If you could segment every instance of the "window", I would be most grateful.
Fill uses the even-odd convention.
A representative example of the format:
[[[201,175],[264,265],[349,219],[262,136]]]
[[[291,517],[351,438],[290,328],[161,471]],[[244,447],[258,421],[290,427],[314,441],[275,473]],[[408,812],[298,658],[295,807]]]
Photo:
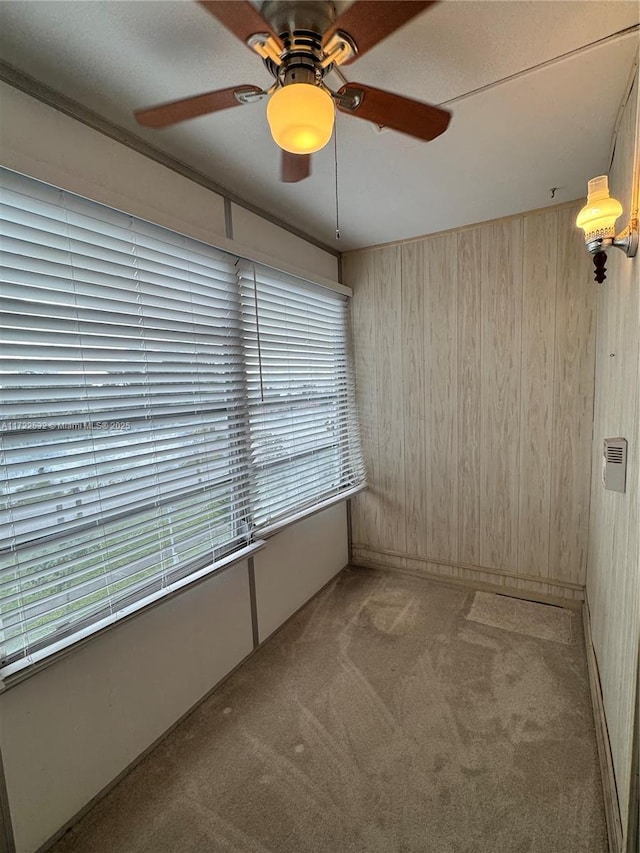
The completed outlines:
[[[333,298],[307,284],[261,265],[244,262],[238,267],[241,289],[254,492],[252,506],[254,525],[259,529],[272,525],[299,509],[359,484],[363,480],[356,425],[352,417],[353,388],[348,349],[348,304],[346,300]]]
[[[254,541],[261,530],[333,496],[342,496],[365,481],[353,413],[353,389],[348,348],[347,301],[340,294],[240,259],[202,243],[2,169],[3,389],[0,580],[0,664],[7,672],[55,646],[116,619]]]

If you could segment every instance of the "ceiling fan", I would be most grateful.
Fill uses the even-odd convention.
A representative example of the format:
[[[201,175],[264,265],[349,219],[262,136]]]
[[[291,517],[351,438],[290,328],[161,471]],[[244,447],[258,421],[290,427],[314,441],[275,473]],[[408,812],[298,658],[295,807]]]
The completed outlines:
[[[267,91],[252,85],[234,86],[136,111],[134,115],[140,124],[155,128],[165,127],[192,118],[269,97],[267,117],[274,140],[282,148],[281,179],[285,182],[297,182],[310,175],[310,155],[326,145],[332,134],[336,107],[342,113],[367,120],[426,141],[434,139],[447,129],[451,115],[447,110],[360,83],[346,83],[337,91],[331,90],[323,79],[333,68],[351,63],[435,2],[430,0],[356,0],[338,16],[331,0],[265,0],[258,9],[249,0],[199,0],[200,4],[261,58],[275,81]]]

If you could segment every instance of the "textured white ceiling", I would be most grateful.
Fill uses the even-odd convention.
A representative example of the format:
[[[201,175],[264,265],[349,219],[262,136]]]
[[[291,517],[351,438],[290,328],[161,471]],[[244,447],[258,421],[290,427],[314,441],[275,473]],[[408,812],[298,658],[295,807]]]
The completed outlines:
[[[335,242],[335,183],[332,145],[314,156],[312,178],[297,185],[279,183],[279,153],[268,132],[264,102],[196,119],[159,132],[139,127],[132,118],[133,109],[243,82],[267,86],[271,79],[260,61],[196,3],[147,0],[78,2],[4,0],[0,4],[0,57],[14,66],[202,172],[240,196],[341,250],[401,239],[549,205],[551,187],[557,187],[557,202],[584,195],[588,178],[607,170],[615,119],[638,47],[638,31],[580,51],[585,46],[640,22],[640,4],[635,0],[449,0],[434,6],[344,71],[347,77],[437,104],[451,101],[453,118],[447,134],[427,144],[339,113],[337,123],[338,171],[341,241]],[[520,73],[573,51],[570,56],[528,73]],[[491,86],[512,74],[517,78]]]

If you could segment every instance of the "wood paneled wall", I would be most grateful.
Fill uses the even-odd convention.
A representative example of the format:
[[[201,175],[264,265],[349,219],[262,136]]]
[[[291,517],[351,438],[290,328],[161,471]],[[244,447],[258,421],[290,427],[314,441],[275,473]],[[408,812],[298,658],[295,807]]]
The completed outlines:
[[[593,456],[594,475],[592,486],[587,593],[593,644],[597,661],[624,835],[630,817],[633,764],[632,746],[634,718],[637,713],[637,665],[640,634],[640,255],[630,261],[617,251],[609,252],[607,280],[599,292],[597,332]],[[634,208],[637,216],[640,193],[640,116],[638,75],[624,111],[616,142],[615,156],[610,175],[611,192],[624,205],[624,213],[617,225],[622,228]],[[604,490],[600,474],[603,439],[617,435],[628,439],[627,490],[622,494]]]
[[[365,565],[382,565],[508,588],[519,593],[582,600],[585,580],[590,485],[594,368],[594,316],[596,289],[592,285],[591,264],[575,222],[577,205],[571,204],[396,245],[346,254],[343,260],[344,282],[354,288],[353,315],[357,387],[369,489],[352,502],[353,562]]]

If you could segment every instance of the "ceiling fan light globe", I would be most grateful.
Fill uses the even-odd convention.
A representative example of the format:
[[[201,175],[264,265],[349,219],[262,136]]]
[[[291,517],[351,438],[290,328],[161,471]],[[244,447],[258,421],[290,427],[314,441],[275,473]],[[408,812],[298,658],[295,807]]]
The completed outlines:
[[[273,138],[277,145],[284,150],[294,154],[310,154],[320,150],[328,143],[332,135],[335,112],[332,98],[324,89],[309,83],[293,83],[279,89],[270,97],[267,107],[267,118]]]

